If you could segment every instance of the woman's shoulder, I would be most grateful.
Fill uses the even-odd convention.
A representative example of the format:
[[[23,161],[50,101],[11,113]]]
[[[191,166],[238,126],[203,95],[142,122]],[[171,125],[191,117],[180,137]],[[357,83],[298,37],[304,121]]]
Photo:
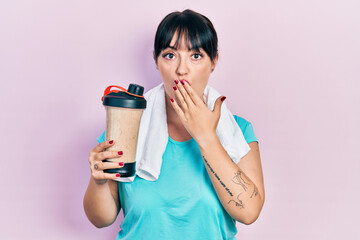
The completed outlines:
[[[237,115],[233,115],[233,116],[235,120],[241,128],[241,126],[248,126],[246,125],[250,124],[250,122],[244,118]]]
[[[249,143],[255,141],[259,142],[258,141],[255,135],[253,127],[251,123],[252,122],[250,122],[244,118],[237,115],[233,115],[233,116],[235,120],[239,126],[248,144]]]

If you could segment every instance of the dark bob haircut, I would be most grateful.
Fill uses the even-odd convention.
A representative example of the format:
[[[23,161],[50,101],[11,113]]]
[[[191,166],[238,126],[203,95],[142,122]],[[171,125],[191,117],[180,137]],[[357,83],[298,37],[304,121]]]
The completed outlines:
[[[217,35],[212,23],[208,18],[203,15],[191,10],[187,9],[182,12],[177,11],[169,14],[163,19],[159,25],[155,36],[154,47],[154,58],[156,62],[158,57],[162,50],[166,49],[169,45],[175,33],[178,33],[177,37],[177,41],[173,47],[177,48],[179,44],[180,39],[184,36],[187,44],[188,50],[193,49],[197,51],[201,48],[206,52],[212,61],[214,61],[217,55],[218,51],[218,40]]]

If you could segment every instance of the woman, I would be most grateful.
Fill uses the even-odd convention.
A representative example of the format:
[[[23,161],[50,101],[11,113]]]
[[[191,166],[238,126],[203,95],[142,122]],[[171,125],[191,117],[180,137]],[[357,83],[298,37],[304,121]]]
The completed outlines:
[[[104,227],[113,224],[122,206],[124,213],[124,219],[117,239],[235,239],[236,231],[235,220],[248,225],[257,219],[264,203],[264,185],[258,143],[250,123],[236,115],[232,116],[242,131],[251,150],[240,159],[234,161],[224,148],[216,132],[220,117],[221,108],[225,97],[221,96],[216,99],[213,110],[209,109],[203,97],[210,75],[215,68],[218,60],[217,39],[216,31],[208,18],[191,10],[180,12],[174,12],[166,16],[159,25],[155,38],[154,51],[154,58],[162,79],[165,93],[167,125],[169,140],[162,158],[161,173],[156,181],[147,181],[137,176],[132,183],[112,181],[120,175],[103,173],[104,169],[121,168],[123,164],[101,162],[108,158],[121,157],[122,152],[103,151],[113,145],[114,141],[104,141],[103,135],[97,140],[101,143],[91,150],[89,160],[92,174],[84,200],[84,209],[90,221],[97,227]]]

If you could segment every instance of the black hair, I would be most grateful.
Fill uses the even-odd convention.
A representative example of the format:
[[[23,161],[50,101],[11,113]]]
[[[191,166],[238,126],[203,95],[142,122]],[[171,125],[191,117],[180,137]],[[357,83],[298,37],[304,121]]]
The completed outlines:
[[[206,52],[212,61],[214,61],[217,55],[218,51],[218,40],[216,32],[210,20],[205,16],[189,9],[182,12],[177,11],[169,14],[163,19],[159,25],[155,36],[154,47],[154,53],[153,53],[155,61],[156,61],[162,50],[166,49],[169,45],[175,33],[178,33],[177,37],[177,41],[173,47],[177,48],[179,44],[180,39],[185,35],[185,40],[187,44],[188,50],[193,49],[197,51],[201,48]]]

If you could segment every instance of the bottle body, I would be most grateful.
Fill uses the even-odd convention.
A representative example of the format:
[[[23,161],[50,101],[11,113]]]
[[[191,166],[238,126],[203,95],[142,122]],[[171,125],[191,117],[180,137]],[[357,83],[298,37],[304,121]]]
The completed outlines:
[[[115,141],[115,144],[106,150],[117,151],[123,151],[123,156],[120,158],[114,158],[105,160],[105,161],[118,162],[124,162],[124,167],[119,169],[112,169],[106,170],[103,172],[112,173],[119,173],[123,177],[129,177],[135,175],[136,157],[136,150],[139,130],[140,122],[143,111],[143,109],[136,109],[116,107],[109,106],[105,106],[106,112],[106,124],[105,137],[106,141],[113,140]]]

